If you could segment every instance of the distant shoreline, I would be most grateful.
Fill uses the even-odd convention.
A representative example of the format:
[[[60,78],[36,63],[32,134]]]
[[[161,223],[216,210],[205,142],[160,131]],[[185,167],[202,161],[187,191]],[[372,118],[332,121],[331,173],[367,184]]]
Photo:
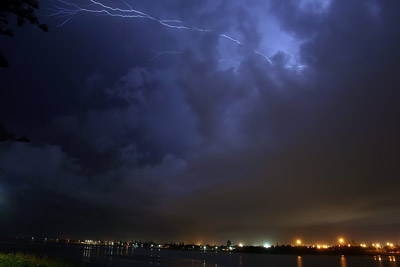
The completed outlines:
[[[267,248],[260,246],[234,246],[230,247],[224,246],[187,244],[157,244],[149,242],[138,243],[130,242],[120,242],[118,241],[110,243],[87,244],[77,240],[33,240],[10,238],[5,239],[0,239],[0,252],[10,252],[29,251],[33,247],[38,247],[55,246],[60,247],[64,246],[89,247],[106,247],[123,248],[146,249],[171,250],[209,252],[232,253],[266,254],[275,255],[334,255],[357,256],[400,256],[400,251],[397,246],[393,249],[389,250],[384,248],[378,250],[370,247],[365,248],[360,246],[332,246],[327,248],[321,249],[314,246],[305,246],[279,245],[271,246]]]

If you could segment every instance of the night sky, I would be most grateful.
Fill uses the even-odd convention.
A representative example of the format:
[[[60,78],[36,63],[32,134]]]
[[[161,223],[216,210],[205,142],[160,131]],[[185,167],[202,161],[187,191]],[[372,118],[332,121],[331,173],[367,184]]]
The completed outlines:
[[[128,5],[155,18],[125,18],[79,11],[68,21],[49,8],[66,7],[65,2],[39,0],[40,8],[36,13],[41,21],[49,26],[49,32],[43,32],[33,24],[16,28],[14,37],[0,36],[0,49],[11,65],[0,69],[0,122],[10,131],[29,138],[29,143],[6,141],[0,143],[0,236],[25,236],[66,237],[80,239],[109,239],[202,242],[261,244],[265,242],[293,243],[296,238],[312,242],[333,242],[340,236],[360,242],[387,241],[400,242],[400,122],[400,0],[271,0],[267,1],[245,0],[127,0],[127,4],[118,0],[101,0],[103,4],[122,9],[129,9]],[[160,23],[161,19],[181,20],[189,29],[172,28]],[[89,0],[75,0],[81,7],[90,4]],[[92,3],[88,8],[99,10],[99,6]]]

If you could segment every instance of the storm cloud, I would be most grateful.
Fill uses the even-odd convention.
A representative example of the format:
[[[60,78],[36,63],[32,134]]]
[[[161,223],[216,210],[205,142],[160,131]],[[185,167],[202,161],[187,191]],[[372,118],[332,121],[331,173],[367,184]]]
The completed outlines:
[[[359,0],[303,1],[184,1],[133,2],[134,6],[163,19],[176,18],[198,27],[233,36],[246,45],[239,45],[213,33],[171,29],[151,21],[79,14],[60,28],[55,18],[46,21],[51,28],[48,34],[28,26],[18,29],[14,38],[2,37],[2,49],[9,59],[11,67],[1,70],[0,120],[9,129],[30,139],[30,143],[0,142],[0,202],[2,235],[32,235],[72,237],[84,239],[109,238],[196,242],[224,242],[228,239],[248,243],[289,242],[298,237],[312,241],[333,241],[339,234],[357,240],[400,240],[396,230],[400,225],[398,189],[399,118],[400,44],[398,1]],[[52,2],[43,0],[40,12],[44,16]],[[268,56],[271,63],[254,50]],[[109,1],[112,5],[121,6],[119,2]]]

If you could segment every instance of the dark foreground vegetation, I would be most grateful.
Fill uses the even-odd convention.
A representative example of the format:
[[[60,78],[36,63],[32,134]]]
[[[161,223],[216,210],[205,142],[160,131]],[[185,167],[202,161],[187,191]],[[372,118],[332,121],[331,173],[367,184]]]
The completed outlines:
[[[55,260],[49,259],[45,257],[40,257],[33,255],[21,253],[0,253],[0,267],[72,267],[72,265],[63,262],[59,260]]]

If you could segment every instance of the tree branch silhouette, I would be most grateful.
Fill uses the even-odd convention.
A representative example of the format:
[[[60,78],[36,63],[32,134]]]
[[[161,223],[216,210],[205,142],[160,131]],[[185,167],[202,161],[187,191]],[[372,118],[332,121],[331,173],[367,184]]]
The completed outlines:
[[[17,24],[19,27],[24,25],[27,22],[31,24],[37,25],[41,30],[47,32],[48,28],[46,24],[40,23],[38,19],[35,15],[35,10],[39,8],[38,0],[0,0],[0,34],[8,36],[14,36],[14,32],[9,26],[9,19],[10,15],[15,15],[17,20]],[[9,64],[5,56],[0,52],[0,67],[8,67]]]

